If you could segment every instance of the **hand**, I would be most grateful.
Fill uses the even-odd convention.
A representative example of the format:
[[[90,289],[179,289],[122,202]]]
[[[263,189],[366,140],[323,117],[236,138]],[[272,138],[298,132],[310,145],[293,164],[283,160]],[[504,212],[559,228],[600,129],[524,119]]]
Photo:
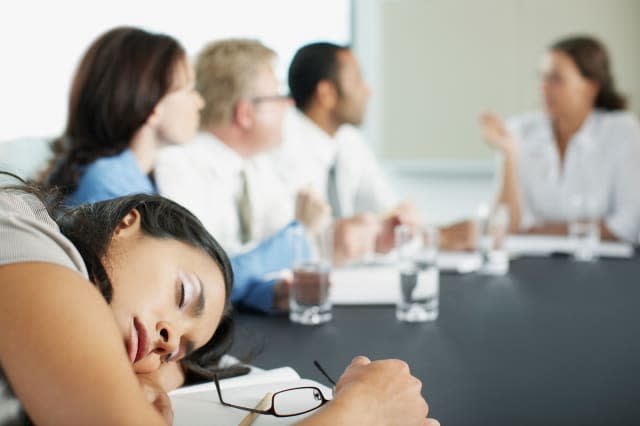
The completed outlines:
[[[440,228],[440,248],[444,250],[472,250],[476,248],[477,242],[477,234],[476,223],[471,220],[466,220],[446,227]]]
[[[304,225],[311,233],[316,234],[328,223],[330,219],[331,209],[328,203],[323,200],[312,188],[304,188],[298,192],[296,196],[295,215],[296,219]]]
[[[365,213],[349,218],[336,221],[334,229],[334,263],[341,264],[356,260],[374,251],[377,236],[381,228],[380,222],[376,215]]]
[[[278,311],[285,312],[289,312],[289,298],[292,282],[292,277],[283,278],[276,282],[273,288],[274,296],[274,308]]]
[[[405,201],[385,216],[382,222],[381,230],[377,237],[376,244],[376,251],[380,253],[385,253],[391,250],[395,245],[395,228],[401,224],[408,225],[414,232],[420,229],[421,224],[420,215],[414,203],[410,201]]]
[[[480,119],[482,127],[482,133],[484,140],[490,145],[504,153],[511,151],[515,148],[515,143],[512,136],[506,129],[501,119],[496,115],[490,112],[486,112],[482,114]]]
[[[155,407],[165,420],[168,425],[173,424],[173,417],[174,417],[171,405],[171,401],[163,387],[155,381],[152,374],[138,374],[137,376],[143,391],[149,402]],[[179,365],[176,361],[174,364]]]
[[[411,375],[408,365],[404,362],[399,360],[384,360],[371,362],[367,357],[359,356],[354,358],[337,383],[335,397],[332,403],[340,403],[345,400],[345,409],[353,410],[361,419],[361,424],[376,425],[408,425],[435,426],[440,424],[435,420],[426,418],[429,408],[421,394],[422,384],[419,380]]]

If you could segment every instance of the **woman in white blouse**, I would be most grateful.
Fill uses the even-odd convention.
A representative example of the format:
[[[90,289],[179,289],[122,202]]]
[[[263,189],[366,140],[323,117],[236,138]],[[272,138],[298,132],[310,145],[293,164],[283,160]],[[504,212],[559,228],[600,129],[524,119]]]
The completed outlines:
[[[604,239],[637,242],[640,229],[640,193],[633,188],[640,180],[640,127],[636,117],[625,111],[626,99],[616,92],[605,47],[595,39],[587,37],[572,37],[552,44],[543,59],[541,91],[545,112],[528,113],[514,118],[505,124],[491,112],[482,116],[483,135],[486,141],[501,152],[503,160],[502,181],[498,202],[510,206],[511,232],[522,232],[546,234],[566,234],[573,204],[578,198],[588,201],[589,213],[600,220],[600,233]]]

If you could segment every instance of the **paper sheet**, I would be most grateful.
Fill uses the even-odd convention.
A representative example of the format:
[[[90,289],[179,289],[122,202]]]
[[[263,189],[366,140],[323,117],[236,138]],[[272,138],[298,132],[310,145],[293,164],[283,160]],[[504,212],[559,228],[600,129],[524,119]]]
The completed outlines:
[[[174,426],[200,426],[223,425],[237,425],[249,412],[221,405],[213,382],[179,389],[170,393],[171,402],[174,413]],[[314,386],[319,388],[327,399],[333,398],[331,389],[315,381],[300,378],[292,368],[285,367],[221,381],[221,388],[225,401],[253,407],[262,399],[267,392],[275,392],[289,388],[304,386]],[[313,413],[304,415],[284,418],[266,415],[259,415],[253,424],[258,426],[291,424]]]

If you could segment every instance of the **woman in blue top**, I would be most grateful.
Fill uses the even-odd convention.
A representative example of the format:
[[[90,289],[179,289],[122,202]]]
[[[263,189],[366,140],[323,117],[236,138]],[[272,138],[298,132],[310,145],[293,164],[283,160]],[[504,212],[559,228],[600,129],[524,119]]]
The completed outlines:
[[[194,72],[181,45],[170,36],[150,33],[136,28],[121,27],[111,30],[99,37],[88,49],[78,67],[72,86],[66,130],[53,144],[54,156],[48,170],[43,173],[43,182],[58,187],[65,196],[65,203],[70,207],[138,193],[153,194],[157,192],[151,175],[158,150],[163,145],[187,143],[193,139],[199,126],[199,112],[205,103],[194,87]],[[288,282],[284,280],[264,279],[267,274],[291,267],[294,256],[293,231],[300,224],[293,222],[251,251],[231,258],[235,279],[231,300],[264,312],[288,309]]]
[[[108,199],[134,193],[155,193],[156,189],[151,176],[156,154],[161,145],[188,143],[194,136],[199,124],[199,111],[204,105],[203,99],[194,88],[194,73],[183,48],[175,39],[166,35],[153,34],[134,28],[116,28],[99,37],[90,47],[79,64],[72,86],[66,131],[53,145],[55,155],[44,177],[46,183],[60,188],[66,196],[66,203],[71,206]]]

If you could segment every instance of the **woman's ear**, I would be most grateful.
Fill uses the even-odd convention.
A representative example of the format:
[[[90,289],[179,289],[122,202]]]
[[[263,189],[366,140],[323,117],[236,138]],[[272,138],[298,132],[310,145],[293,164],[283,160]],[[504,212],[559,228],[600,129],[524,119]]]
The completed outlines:
[[[595,100],[597,97],[601,89],[601,87],[600,83],[595,80],[589,79],[587,79],[587,86],[589,93],[590,96]]]
[[[162,112],[162,105],[158,102],[154,107],[151,113],[146,120],[144,124],[145,125],[153,128],[157,125],[160,119]]]
[[[113,236],[120,238],[127,237],[138,233],[140,229],[141,223],[140,213],[137,209],[133,209],[124,217],[121,220],[115,228]]]

